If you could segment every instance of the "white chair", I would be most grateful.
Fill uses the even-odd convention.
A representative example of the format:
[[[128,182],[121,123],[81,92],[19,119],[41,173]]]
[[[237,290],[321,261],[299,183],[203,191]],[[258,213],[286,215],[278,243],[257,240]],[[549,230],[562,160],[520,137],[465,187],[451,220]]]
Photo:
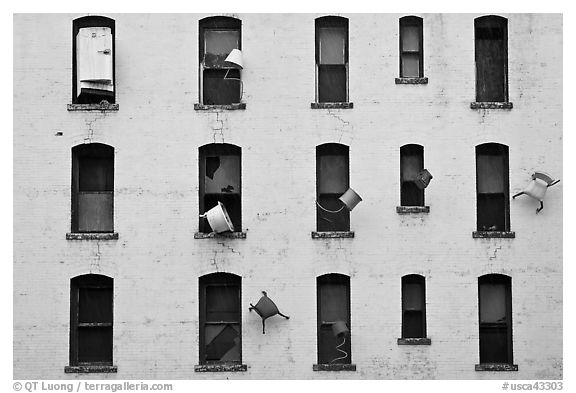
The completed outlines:
[[[521,195],[525,194],[539,201],[540,201],[540,207],[536,209],[536,213],[539,213],[543,208],[543,200],[546,193],[547,188],[559,182],[560,180],[555,180],[551,178],[548,174],[541,172],[535,172],[532,176],[532,180],[524,190],[514,195],[513,194],[513,199]]]

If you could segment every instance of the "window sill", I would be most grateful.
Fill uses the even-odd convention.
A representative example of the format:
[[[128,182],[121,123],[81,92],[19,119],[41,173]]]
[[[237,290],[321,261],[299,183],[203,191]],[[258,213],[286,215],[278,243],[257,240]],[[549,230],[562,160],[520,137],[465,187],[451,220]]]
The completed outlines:
[[[67,104],[67,110],[70,111],[119,111],[119,104],[111,104],[107,102],[103,102],[99,104]]]
[[[194,365],[194,372],[243,372],[247,371],[247,364],[209,364],[207,365]]]
[[[429,213],[430,211],[430,207],[428,206],[397,206],[395,211],[399,214],[410,214]]]
[[[428,84],[428,78],[426,77],[413,77],[405,78],[407,77],[403,77],[399,78],[395,78],[395,83],[398,84]]]
[[[311,235],[312,239],[317,239],[338,238],[354,238],[356,234],[352,231],[332,231],[330,232],[311,232]]]
[[[101,365],[97,366],[96,365],[92,366],[65,366],[64,373],[117,373],[117,366],[107,366]]]
[[[472,233],[472,237],[475,238],[515,238],[515,232],[505,231],[473,231]]]
[[[322,103],[315,102],[311,103],[311,109],[353,109],[353,103],[351,102],[343,102],[323,103]]]
[[[475,365],[475,371],[518,371],[518,365],[502,363],[485,363],[483,364],[479,364]]]
[[[397,344],[400,345],[431,345],[431,339],[429,338],[398,338],[397,340]]]
[[[470,104],[470,108],[473,109],[512,109],[513,107],[513,103],[511,102],[471,102]]]
[[[118,240],[119,236],[117,232],[112,233],[66,233],[66,240]]]
[[[236,232],[212,233],[208,233],[196,232],[194,235],[194,239],[203,239],[214,238],[221,239],[225,238],[232,239],[246,239],[246,232]]]
[[[197,103],[195,103],[194,106],[194,110],[245,110],[246,108],[246,103],[238,103],[219,105],[209,105]]]
[[[313,367],[313,371],[356,371],[356,365],[354,364],[314,364]]]

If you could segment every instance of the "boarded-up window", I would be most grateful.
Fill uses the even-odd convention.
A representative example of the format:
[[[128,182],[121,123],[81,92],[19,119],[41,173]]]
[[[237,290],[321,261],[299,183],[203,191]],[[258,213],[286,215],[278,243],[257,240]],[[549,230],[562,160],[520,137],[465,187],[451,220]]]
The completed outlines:
[[[414,16],[408,16],[406,17],[400,18],[400,77],[409,78],[423,77],[423,39],[422,18]]]
[[[333,363],[347,364],[351,364],[351,341],[349,337],[346,338],[344,345],[338,348],[349,355],[342,359],[334,360],[343,356],[342,352],[339,351],[335,348],[343,342],[342,338],[333,336],[332,325],[338,321],[344,321],[350,329],[350,281],[349,277],[341,274],[327,274],[317,278],[318,345],[318,364],[325,364]]]
[[[407,275],[402,278],[402,338],[426,338],[425,284],[425,278],[419,275]]]
[[[95,365],[112,365],[113,331],[113,279],[102,275],[90,274],[76,277],[71,280],[70,362],[70,366]]]
[[[113,232],[114,182],[114,147],[102,144],[94,143],[75,146],[72,150],[72,232]]]
[[[477,203],[477,231],[509,231],[510,227],[509,222],[509,198],[508,175],[508,147],[504,145],[493,143],[476,146]]]
[[[199,23],[200,41],[199,46],[200,80],[202,96],[200,101],[206,105],[222,105],[240,102],[241,90],[240,71],[224,61],[233,49],[241,49],[241,21],[235,18],[218,16],[202,19]]]
[[[203,214],[215,206],[220,202],[225,206],[234,227],[234,231],[241,231],[242,226],[241,217],[241,148],[230,144],[210,144],[199,147],[199,172],[200,176],[199,181],[200,214]],[[201,232],[208,233],[212,231],[208,222],[205,218],[200,218],[200,222],[199,227]]]
[[[424,168],[423,155],[423,147],[419,145],[410,144],[412,145],[405,145],[400,148],[400,166],[401,188],[401,206],[424,206],[424,189],[421,189],[417,186],[415,181],[419,172]]]
[[[317,101],[322,103],[327,102],[347,102],[348,80],[348,19],[340,17],[324,17],[316,19],[315,23],[316,27],[316,55],[317,77]]]
[[[114,69],[115,61],[115,21],[106,17],[96,16],[90,16],[73,20],[73,103],[80,104],[99,104],[103,99],[111,103],[115,103],[115,73]]]
[[[241,301],[240,297],[241,279],[236,275],[225,273],[215,273],[200,277],[199,293],[200,303],[200,364],[221,363],[241,363],[241,314],[240,307]]]
[[[507,19],[497,16],[485,16],[475,19],[475,51],[476,73],[476,102],[508,102],[507,73]]]
[[[344,208],[342,203],[339,198],[349,187],[349,150],[347,146],[339,144],[330,143],[317,146],[316,151],[317,177],[317,231],[350,231],[350,213],[348,209]]]
[[[503,363],[512,364],[512,333],[511,290],[511,279],[507,276],[496,274],[490,274],[479,277],[479,313],[480,363]]]

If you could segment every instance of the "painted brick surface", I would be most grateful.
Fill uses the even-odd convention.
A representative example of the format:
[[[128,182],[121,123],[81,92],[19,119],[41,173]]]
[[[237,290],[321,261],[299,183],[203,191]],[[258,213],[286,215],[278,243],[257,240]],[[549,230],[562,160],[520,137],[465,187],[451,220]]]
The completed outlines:
[[[424,14],[424,70],[428,85],[398,85],[398,14],[348,14],[350,25],[349,95],[354,109],[310,109],[315,90],[314,19],[322,14],[237,14],[242,23],[243,72],[245,111],[194,111],[198,98],[198,21],[207,14],[106,15],[116,20],[116,112],[68,112],[65,106],[71,102],[72,20],[83,15],[21,14],[14,17],[14,379],[104,378],[109,379],[292,379],[562,379],[562,182],[547,192],[544,210],[536,216],[537,202],[525,196],[510,201],[510,220],[516,239],[472,239],[476,227],[475,146],[489,141],[509,145],[510,196],[525,187],[533,171],[542,170],[562,179],[562,16],[557,14],[503,14],[508,20],[510,110],[469,109],[475,95],[474,14]],[[70,278],[90,272],[114,277],[114,374],[63,374],[69,360]],[[242,276],[242,357],[248,371],[233,373],[198,373],[198,276],[219,271]],[[115,147],[115,227],[119,240],[65,240],[70,228],[71,147],[88,142],[105,143]],[[242,148],[242,216],[246,239],[193,239],[198,225],[198,147],[211,142],[236,144]],[[310,233],[315,230],[315,145],[334,141],[350,146],[350,184],[365,200],[350,214],[354,239],[312,239]],[[350,275],[351,288],[352,362],[357,365],[357,372],[316,372],[316,276],[334,272]],[[491,272],[512,276],[514,359],[518,372],[476,372],[473,366],[479,362],[477,277]],[[435,176],[425,193],[430,214],[400,215],[395,211],[399,203],[399,148],[408,142],[424,145],[425,166]],[[428,346],[399,346],[396,341],[401,333],[401,276],[412,272],[426,276]],[[275,317],[267,320],[266,335],[262,335],[260,318],[247,307],[258,300],[263,289],[291,320]]]

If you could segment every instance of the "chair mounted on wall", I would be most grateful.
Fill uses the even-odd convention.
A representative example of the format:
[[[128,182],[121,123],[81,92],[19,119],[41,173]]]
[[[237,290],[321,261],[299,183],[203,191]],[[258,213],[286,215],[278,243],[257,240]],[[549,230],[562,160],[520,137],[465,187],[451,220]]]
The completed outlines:
[[[536,172],[531,176],[532,180],[524,190],[512,196],[514,200],[518,196],[525,194],[539,201],[540,201],[540,207],[535,210],[537,214],[544,208],[543,201],[548,187],[549,187],[554,185],[560,181],[560,179],[556,180],[552,179],[548,174],[541,172]]]
[[[261,291],[263,295],[255,306],[250,303],[249,311],[255,310],[262,319],[263,334],[265,334],[265,320],[270,317],[275,315],[279,315],[287,319],[290,317],[285,315],[280,312],[275,304],[271,299],[267,297],[267,293],[265,291]]]

